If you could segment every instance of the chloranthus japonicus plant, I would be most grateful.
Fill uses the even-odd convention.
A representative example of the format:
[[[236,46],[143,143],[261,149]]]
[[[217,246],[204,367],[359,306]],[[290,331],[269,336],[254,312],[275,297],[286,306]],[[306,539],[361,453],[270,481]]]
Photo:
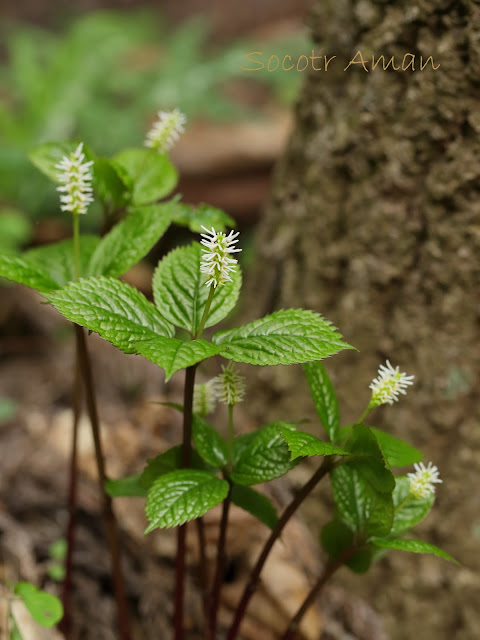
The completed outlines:
[[[433,506],[436,484],[441,482],[436,466],[423,464],[420,451],[368,423],[370,412],[377,406],[395,403],[414,381],[387,361],[371,384],[371,400],[355,424],[341,426],[336,392],[321,360],[351,347],[330,322],[314,311],[299,309],[281,310],[238,327],[220,330],[216,327],[236,306],[243,281],[237,258],[241,250],[239,234],[225,229],[233,224],[223,213],[208,207],[192,210],[174,199],[158,203],[175,184],[174,171],[164,151],[174,142],[184,124],[180,113],[162,114],[147,138],[148,149],[128,150],[109,160],[96,158],[79,145],[55,167],[67,173],[77,161],[75,184],[65,177],[60,180],[62,206],[74,216],[74,240],[35,250],[18,259],[3,259],[0,274],[38,289],[53,306],[76,326],[95,332],[126,353],[142,355],[163,369],[167,378],[184,369],[184,399],[176,408],[183,413],[183,433],[176,445],[152,459],[134,476],[117,480],[107,479],[104,468],[100,474],[107,506],[111,498],[124,495],[145,497],[146,533],[158,535],[157,529],[177,527],[176,582],[174,590],[173,638],[184,639],[184,592],[187,526],[193,519],[201,542],[205,512],[222,504],[215,567],[204,598],[204,638],[219,638],[217,618],[223,577],[229,554],[225,541],[232,503],[256,517],[271,532],[249,576],[226,637],[231,640],[238,637],[243,619],[270,553],[290,518],[321,480],[330,476],[334,506],[332,517],[319,534],[326,558],[324,569],[303,604],[287,626],[283,638],[296,638],[303,616],[329,578],[343,565],[360,574],[389,549],[433,554],[452,561],[450,556],[431,544],[408,537],[411,528],[425,518]],[[235,425],[235,408],[249,390],[246,381],[238,372],[234,363],[261,366],[301,364],[325,436],[322,440],[297,424],[277,420],[241,435]],[[147,252],[172,221],[202,232],[200,241],[176,248],[160,260],[153,276],[153,302],[119,277]],[[311,477],[281,514],[265,494],[254,488],[288,473],[294,466],[311,457],[320,459]],[[114,225],[102,238],[80,236],[77,222],[97,190],[108,221]],[[208,383],[195,385],[196,370],[209,358],[220,358],[221,373]],[[79,358],[87,398],[95,397],[83,330]],[[227,405],[228,423],[219,430],[207,419],[217,401]],[[200,553],[200,570],[204,587],[208,580],[204,556]],[[406,476],[396,470],[415,465]]]

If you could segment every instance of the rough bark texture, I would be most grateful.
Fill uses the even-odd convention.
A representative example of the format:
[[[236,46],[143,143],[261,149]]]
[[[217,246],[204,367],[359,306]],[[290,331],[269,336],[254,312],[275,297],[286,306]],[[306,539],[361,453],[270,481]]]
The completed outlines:
[[[341,392],[344,423],[356,419],[369,399],[368,383],[385,357],[416,377],[416,384],[398,406],[379,409],[374,421],[418,446],[439,466],[444,482],[439,488],[435,511],[416,533],[446,549],[463,563],[460,569],[433,558],[392,553],[364,578],[342,576],[352,589],[367,596],[386,619],[392,639],[473,640],[478,637],[480,582],[480,516],[477,486],[480,469],[479,405],[475,397],[480,375],[479,329],[480,173],[480,2],[470,0],[444,1],[317,0],[309,21],[319,55],[337,55],[326,71],[309,71],[297,109],[296,129],[287,152],[276,172],[273,195],[257,237],[257,262],[249,278],[246,299],[256,301],[248,311],[249,317],[291,306],[311,307],[332,320],[359,351],[337,355],[326,364]],[[271,393],[270,417],[297,418],[307,414],[310,406],[300,371],[287,368],[257,372],[257,383]],[[371,55],[395,56],[397,66],[407,52],[416,54],[415,71],[371,70]],[[358,63],[343,71],[358,49],[368,61],[368,74]],[[433,56],[437,69],[418,69],[419,56]],[[322,513],[310,514],[318,526],[324,520]],[[265,404],[251,409],[265,417]]]

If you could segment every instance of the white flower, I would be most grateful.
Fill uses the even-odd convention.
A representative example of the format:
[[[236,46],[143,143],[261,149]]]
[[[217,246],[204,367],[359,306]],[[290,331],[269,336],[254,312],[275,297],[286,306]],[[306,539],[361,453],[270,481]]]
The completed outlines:
[[[387,359],[386,365],[380,365],[378,372],[378,377],[373,380],[369,387],[372,391],[372,396],[368,407],[372,408],[384,404],[388,404],[392,405],[394,401],[398,401],[399,397],[399,393],[406,395],[405,389],[413,383],[414,376],[408,376],[404,373],[400,372],[399,367],[393,368]]]
[[[145,146],[150,147],[161,153],[168,151],[178,139],[184,131],[184,126],[186,122],[186,117],[177,109],[170,111],[159,111],[157,114],[157,120],[147,134],[145,141]]]
[[[232,406],[243,400],[245,393],[245,378],[237,373],[231,362],[225,368],[222,364],[222,373],[215,378],[214,379],[216,391],[221,401],[227,405]]]
[[[211,231],[202,226],[206,233],[201,234],[202,239],[201,244],[208,248],[203,250],[202,263],[200,268],[202,272],[211,276],[206,285],[216,287],[223,284],[227,281],[233,281],[229,274],[234,271],[237,260],[228,255],[242,250],[233,246],[238,240],[239,232],[230,231],[228,235],[221,232],[216,232],[212,227]]]
[[[86,214],[88,205],[93,202],[93,190],[91,185],[92,175],[90,167],[93,165],[93,161],[84,162],[85,156],[83,152],[83,142],[78,145],[74,152],[69,155],[62,158],[61,162],[55,165],[55,168],[59,169],[58,179],[61,184],[57,189],[61,194],[60,199],[62,211],[69,211],[74,214]]]
[[[194,388],[193,405],[193,412],[201,416],[205,416],[213,412],[215,408],[217,396],[215,386],[215,380],[211,380],[206,383],[196,384]]]
[[[439,472],[437,467],[430,462],[429,462],[427,467],[422,463],[414,464],[415,472],[406,474],[410,480],[410,493],[416,498],[425,498],[435,493],[435,489],[434,484],[443,482],[439,477]]]

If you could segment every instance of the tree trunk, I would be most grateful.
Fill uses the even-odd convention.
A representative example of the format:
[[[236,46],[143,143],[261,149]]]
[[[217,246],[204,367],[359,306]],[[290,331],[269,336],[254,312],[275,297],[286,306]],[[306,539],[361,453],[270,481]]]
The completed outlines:
[[[296,127],[285,156],[277,167],[272,197],[256,238],[257,260],[246,282],[249,318],[284,307],[312,307],[330,319],[360,352],[345,352],[326,362],[340,393],[344,425],[357,418],[369,400],[368,384],[385,358],[415,377],[416,383],[398,405],[377,410],[371,421],[412,442],[439,466],[444,483],[438,487],[436,508],[415,534],[443,547],[463,563],[460,569],[437,559],[393,552],[364,578],[342,576],[345,583],[367,596],[386,619],[392,639],[476,639],[480,622],[480,556],[478,549],[480,514],[476,482],[480,475],[480,409],[474,397],[480,374],[479,328],[480,234],[480,2],[471,0],[443,1],[317,0],[309,17],[317,55],[336,56],[325,71],[322,58],[314,62],[319,71],[308,70],[296,113]],[[298,419],[311,410],[300,369],[258,370],[257,381],[271,394],[271,415],[265,416],[264,406],[251,405],[258,416]],[[383,55],[401,69],[372,68],[372,57]],[[366,63],[360,65],[359,50]],[[430,55],[433,59],[421,70]]]

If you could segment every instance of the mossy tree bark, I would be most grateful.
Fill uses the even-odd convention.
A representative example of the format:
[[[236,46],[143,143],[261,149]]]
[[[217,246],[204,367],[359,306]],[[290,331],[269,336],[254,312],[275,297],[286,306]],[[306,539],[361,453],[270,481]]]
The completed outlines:
[[[417,533],[455,555],[465,565],[458,569],[434,559],[395,553],[373,570],[370,578],[350,580],[352,587],[375,598],[374,605],[387,616],[392,638],[473,639],[480,624],[475,594],[480,588],[480,557],[478,550],[480,515],[476,486],[480,471],[480,409],[475,397],[480,375],[479,325],[480,233],[480,2],[471,0],[443,1],[317,0],[309,21],[318,55],[337,56],[325,71],[309,71],[296,110],[296,127],[285,156],[277,167],[272,197],[256,238],[257,261],[248,279],[246,300],[252,301],[248,317],[290,306],[313,308],[332,320],[359,351],[340,354],[326,363],[341,392],[344,422],[356,419],[369,399],[368,384],[385,358],[416,378],[416,384],[397,406],[380,409],[371,420],[419,446],[440,469],[445,484],[439,486],[436,509]],[[302,418],[310,405],[300,371],[280,367],[274,371],[260,370],[255,374],[272,399],[271,415],[265,416],[265,404],[253,408],[262,419],[283,416]],[[402,64],[406,53],[415,54],[415,70],[371,69],[371,54]],[[344,69],[359,50],[367,61],[368,73],[359,63]],[[419,68],[431,55],[437,70]]]

